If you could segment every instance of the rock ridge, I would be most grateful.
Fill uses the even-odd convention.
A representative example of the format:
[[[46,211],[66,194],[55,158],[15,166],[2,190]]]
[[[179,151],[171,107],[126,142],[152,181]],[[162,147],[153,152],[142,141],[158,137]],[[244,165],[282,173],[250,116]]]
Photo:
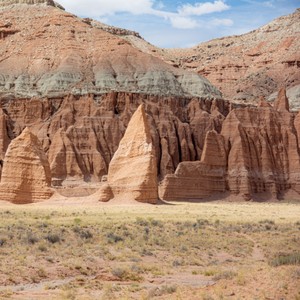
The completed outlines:
[[[11,6],[9,5],[25,4],[30,5],[43,4],[56,7],[58,5],[52,0],[0,0],[0,7]]]

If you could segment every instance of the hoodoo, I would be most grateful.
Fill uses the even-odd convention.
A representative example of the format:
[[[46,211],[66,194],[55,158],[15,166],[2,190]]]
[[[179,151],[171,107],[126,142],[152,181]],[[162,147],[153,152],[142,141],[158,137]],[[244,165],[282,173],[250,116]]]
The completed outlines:
[[[158,197],[157,174],[157,164],[154,147],[151,138],[150,130],[145,111],[144,105],[142,103],[138,108],[132,117],[129,123],[124,136],[121,141],[117,150],[109,166],[108,175],[108,182],[111,187],[114,197],[125,199],[133,199],[140,202],[151,203],[153,204],[157,202]]]
[[[29,129],[25,128],[20,136],[19,136],[11,142],[6,153],[3,167],[0,188],[0,200],[9,201],[16,204],[23,204],[42,201],[50,198],[52,192],[50,188],[51,182],[51,174],[49,164],[47,158],[37,137],[31,133]]]

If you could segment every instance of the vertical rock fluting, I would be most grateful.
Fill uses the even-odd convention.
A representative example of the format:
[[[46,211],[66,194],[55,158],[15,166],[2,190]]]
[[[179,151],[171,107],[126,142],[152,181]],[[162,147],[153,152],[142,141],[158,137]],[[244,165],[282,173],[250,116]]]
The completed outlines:
[[[49,164],[46,156],[39,141],[35,135],[30,132],[28,128],[25,128],[21,135],[12,141],[9,146],[5,156],[0,187],[0,200],[9,201],[16,204],[23,204],[37,202],[48,199],[53,194],[50,188],[51,182],[51,174]]]
[[[285,96],[285,91],[281,90],[273,108],[267,105],[262,105],[258,108],[252,108],[234,109],[225,119],[221,133],[225,138],[228,154],[228,172],[227,177],[229,190],[235,194],[242,194],[246,199],[250,199],[252,195],[257,193],[261,194],[264,193],[266,198],[276,198],[281,196],[282,192],[292,188],[298,191],[300,168],[298,145],[298,140],[293,122],[293,115],[289,113],[287,100]]]
[[[99,181],[107,172],[110,161],[116,151],[130,119],[139,104],[144,103],[148,118],[153,143],[156,153],[159,177],[163,178],[168,174],[173,174],[178,164],[182,161],[192,161],[200,158],[203,150],[205,134],[209,130],[220,131],[222,122],[229,109],[228,102],[217,101],[214,108],[209,100],[151,96],[139,94],[121,93],[112,93],[97,97],[92,95],[77,97],[71,95],[63,98],[43,99],[27,99],[9,100],[1,102],[6,113],[6,124],[3,128],[10,128],[10,138],[17,137],[25,126],[29,126],[43,144],[43,148],[48,156],[54,183],[58,184],[70,180]],[[1,156],[6,152],[3,148]]]
[[[195,200],[211,196],[216,193],[221,193],[226,191],[226,183],[225,179],[226,165],[226,156],[224,138],[219,134],[214,131],[208,131],[205,138],[204,146],[201,161],[189,162],[183,162],[179,164],[174,175],[167,175],[160,186],[160,197],[164,200],[177,200],[182,201],[191,200]]]
[[[42,142],[43,148],[48,155],[54,183],[59,185],[65,181],[100,181],[103,175],[107,174],[110,162],[124,134],[133,113],[141,103],[145,105],[151,138],[157,161],[158,175],[160,180],[174,173],[180,163],[199,161],[203,158],[207,131],[214,131],[223,136],[226,150],[225,182],[228,190],[234,194],[239,194],[248,199],[257,194],[266,199],[280,197],[288,189],[300,190],[299,159],[300,117],[289,112],[284,91],[281,91],[273,108],[263,98],[257,107],[230,107],[228,102],[220,100],[209,101],[198,99],[174,98],[125,93],[112,93],[101,96],[68,96],[64,98],[20,100],[10,100],[2,101],[2,110],[0,127],[1,154],[3,158],[5,150],[11,139],[18,135],[25,126],[29,126]]]
[[[157,165],[155,152],[151,138],[150,130],[145,112],[144,105],[140,105],[132,117],[117,150],[114,155],[110,163],[108,173],[108,182],[115,198],[124,199],[130,199],[142,202],[156,204],[158,197],[157,172]]]
[[[274,199],[281,198],[288,188],[300,193],[300,172],[299,145],[300,119],[299,114],[294,120],[293,116],[289,111],[288,101],[283,88],[279,93],[273,109],[263,98],[257,108],[249,107],[233,109],[222,122],[221,136],[225,146],[223,151],[220,143],[213,145],[213,141],[217,141],[215,133],[208,132],[205,141],[201,162],[186,162],[180,163],[174,175],[167,175],[161,184],[160,193],[162,199],[173,200],[202,199],[218,191],[225,191],[225,185],[232,194],[240,195],[248,201],[252,198],[263,199]],[[218,172],[215,178],[216,162],[220,162],[222,168],[217,168]],[[205,158],[209,150],[210,159]]]

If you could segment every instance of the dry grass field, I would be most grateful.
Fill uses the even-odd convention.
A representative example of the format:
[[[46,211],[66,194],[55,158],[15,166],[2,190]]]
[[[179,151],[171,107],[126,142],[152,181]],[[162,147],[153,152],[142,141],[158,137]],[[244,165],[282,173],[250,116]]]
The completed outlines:
[[[155,206],[138,204],[118,205],[65,202],[19,206],[0,203],[0,299],[201,299],[205,300],[220,299],[273,299],[300,300],[300,205],[289,203],[238,203],[220,202],[198,203],[173,203]]]

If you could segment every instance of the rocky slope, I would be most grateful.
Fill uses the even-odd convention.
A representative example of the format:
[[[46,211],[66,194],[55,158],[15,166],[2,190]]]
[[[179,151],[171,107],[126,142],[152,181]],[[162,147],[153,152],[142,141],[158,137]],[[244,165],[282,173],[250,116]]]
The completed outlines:
[[[160,49],[133,35],[128,35],[127,38],[135,47],[162,59],[174,66],[194,71],[206,77],[217,87],[221,90],[225,99],[233,100],[239,102],[251,103],[256,104],[260,96],[268,97],[273,94],[269,99],[271,101],[275,100],[277,91],[284,86],[288,89],[288,93],[290,100],[291,109],[296,110],[300,108],[300,95],[299,91],[300,85],[300,8],[292,14],[281,17],[258,29],[239,36],[231,36],[209,41],[189,49]]]
[[[3,1],[0,10],[1,15],[0,28],[0,96],[12,96],[28,98],[33,96],[44,97],[62,97],[69,93],[80,95],[90,93],[97,95],[110,91],[121,91],[163,95],[189,96],[220,97],[220,92],[215,88],[204,78],[194,73],[175,68],[150,55],[144,53],[133,47],[126,41],[118,36],[90,23],[85,19],[83,20],[56,7],[53,1],[7,1]],[[27,2],[34,5],[23,4]]]
[[[293,14],[281,17],[266,25],[249,33],[242,35],[222,38],[203,43],[191,49],[179,51],[170,51],[176,63],[186,69],[191,69],[206,77],[221,90],[225,98],[240,101],[251,101],[256,99],[260,96],[267,96],[278,90],[282,86],[289,88],[300,84],[300,8],[293,13]]]

